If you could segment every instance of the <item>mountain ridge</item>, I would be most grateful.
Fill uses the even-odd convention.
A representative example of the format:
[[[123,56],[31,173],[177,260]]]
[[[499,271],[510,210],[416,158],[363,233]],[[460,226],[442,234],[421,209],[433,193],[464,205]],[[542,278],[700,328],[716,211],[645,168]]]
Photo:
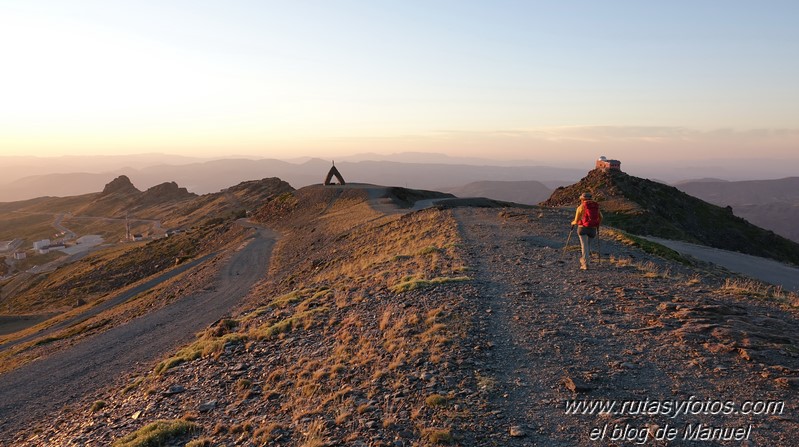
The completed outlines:
[[[782,179],[742,181],[722,181],[682,182],[676,185],[680,190],[711,203],[721,206],[731,206],[735,214],[757,225],[775,232],[794,241],[799,242],[799,214],[799,177],[787,177]]]
[[[579,271],[575,250],[564,250],[571,210],[556,208],[473,208],[378,211],[371,206],[369,189],[316,185],[269,196],[253,214],[253,218],[281,233],[272,253],[269,270],[234,308],[183,346],[159,349],[160,359],[122,368],[115,377],[87,377],[103,386],[69,400],[69,412],[55,408],[31,422],[26,406],[0,405],[0,433],[20,447],[90,443],[117,445],[156,434],[169,445],[275,445],[298,446],[346,445],[386,447],[453,445],[583,445],[599,423],[647,427],[649,415],[629,414],[620,422],[601,416],[564,414],[563,402],[595,398],[636,402],[650,395],[676,401],[723,392],[719,399],[783,402],[788,415],[796,411],[795,390],[799,383],[797,298],[771,289],[744,288],[742,282],[725,282],[726,272],[689,266],[654,256],[620,239],[608,238],[603,245],[604,257],[593,270]],[[795,420],[766,415],[767,425],[742,414],[697,414],[683,422],[713,426],[753,425],[752,440],[760,445],[795,446]],[[206,297],[218,287],[207,272],[191,272],[169,288],[142,294],[139,306],[182,298],[185,287]],[[205,266],[236,278],[236,262],[221,255]],[[13,389],[25,393],[37,384],[35,363],[22,379],[31,383]],[[248,234],[232,236],[227,250],[238,254]],[[237,224],[229,220],[202,226],[213,234]],[[113,363],[98,351],[90,360],[101,368]],[[89,326],[98,330],[111,323],[102,315]],[[10,394],[9,386],[0,375],[0,390]],[[200,240],[213,238],[189,233]],[[191,313],[190,300],[182,308]]]
[[[298,164],[272,159],[224,159],[189,163],[181,165],[162,164],[110,171],[105,174],[88,173],[82,174],[50,174],[18,179],[3,186],[0,192],[0,202],[29,199],[33,196],[57,196],[62,194],[68,185],[76,185],[68,190],[70,195],[93,193],[101,189],[109,178],[125,175],[142,188],[173,181],[198,194],[214,193],[240,182],[269,177],[278,177],[298,187],[321,183],[324,179],[324,173],[330,166],[331,161],[314,158],[310,158]],[[485,166],[453,163],[449,164],[362,160],[354,162],[339,160],[336,164],[345,179],[357,179],[358,182],[404,186],[417,189],[440,190],[445,187],[460,185],[475,181],[488,180],[520,181],[527,180],[569,182],[577,179],[582,171],[578,169],[531,165],[525,166]]]
[[[495,181],[487,180],[469,183],[460,187],[444,188],[443,191],[454,194],[459,197],[484,197],[492,199],[529,205],[534,205],[548,198],[551,194],[552,190],[544,184],[535,180],[503,181]]]

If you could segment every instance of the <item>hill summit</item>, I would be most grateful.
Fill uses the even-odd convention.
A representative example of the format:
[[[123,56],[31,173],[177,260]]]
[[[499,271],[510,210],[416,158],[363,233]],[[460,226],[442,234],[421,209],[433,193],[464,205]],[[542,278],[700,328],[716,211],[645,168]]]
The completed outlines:
[[[197,195],[189,192],[186,187],[179,187],[176,182],[167,182],[151,187],[142,194],[139,201],[144,204],[153,203],[158,203],[166,201],[181,200],[188,198],[198,197]]]
[[[606,223],[631,233],[680,240],[772,259],[799,265],[799,244],[756,226],[733,214],[732,208],[713,205],[683,192],[674,187],[646,179],[635,177],[620,171],[594,169],[578,182],[570,186],[557,188],[550,197],[539,205],[549,207],[578,206],[580,193],[590,192],[601,205]]]
[[[126,175],[121,175],[105,185],[102,193],[93,196],[89,202],[74,211],[76,215],[85,215],[115,217],[121,217],[129,213],[136,213],[153,216],[157,215],[161,207],[168,207],[180,202],[191,200],[199,196],[190,192],[184,187],[180,187],[174,182],[166,182],[152,187],[143,192],[134,186],[130,179]]]
[[[141,191],[136,188],[128,177],[123,174],[106,184],[101,194],[103,196],[117,193],[122,194],[127,194],[140,193]]]

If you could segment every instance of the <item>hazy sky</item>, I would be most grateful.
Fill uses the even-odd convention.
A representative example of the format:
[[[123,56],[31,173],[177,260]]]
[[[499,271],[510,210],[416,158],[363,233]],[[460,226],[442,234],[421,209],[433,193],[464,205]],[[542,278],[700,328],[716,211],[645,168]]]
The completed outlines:
[[[248,154],[267,157],[332,156],[365,152],[432,151],[460,155],[548,161],[570,157],[678,157],[799,157],[799,2],[766,0],[614,1],[323,0],[311,1],[95,0],[2,0],[0,8],[0,155],[116,154],[150,152],[196,155]]]

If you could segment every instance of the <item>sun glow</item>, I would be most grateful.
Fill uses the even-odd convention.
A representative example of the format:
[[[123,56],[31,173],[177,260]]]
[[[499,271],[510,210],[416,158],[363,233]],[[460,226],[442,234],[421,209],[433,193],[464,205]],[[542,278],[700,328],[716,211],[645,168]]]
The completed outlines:
[[[390,6],[313,1],[298,3],[231,1],[223,6],[205,2],[188,8],[151,1],[126,2],[10,0],[0,5],[0,155],[29,154],[41,155],[152,152],[217,155],[233,152],[272,156],[316,155],[360,152],[432,151],[452,154],[541,159],[553,153],[612,146],[666,147],[692,154],[743,156],[745,150],[788,156],[795,153],[799,94],[794,86],[799,64],[775,50],[775,41],[787,52],[795,49],[797,29],[780,15],[738,5],[706,25],[699,18],[708,11],[696,9],[697,22],[684,23],[684,11],[674,6],[659,6],[663,23],[649,23],[650,10],[603,5],[603,19],[586,19],[597,6],[588,1],[577,5],[585,14],[554,5],[535,7],[516,4],[503,8],[407,2]],[[728,28],[745,18],[753,30],[731,35]],[[714,32],[730,40],[709,38],[706,28],[721,20]],[[670,28],[677,20],[686,30],[675,37]],[[729,129],[738,141],[715,129]],[[750,129],[764,129],[758,141]]]

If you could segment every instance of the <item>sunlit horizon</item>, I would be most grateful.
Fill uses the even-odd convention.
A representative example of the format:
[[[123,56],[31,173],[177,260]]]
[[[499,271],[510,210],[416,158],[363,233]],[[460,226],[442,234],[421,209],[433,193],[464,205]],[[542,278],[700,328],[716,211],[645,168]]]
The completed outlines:
[[[300,157],[332,158],[367,153],[433,152],[456,156],[552,163],[605,153],[652,162],[660,158],[697,159],[771,157],[799,162],[799,90],[795,85],[799,70],[799,31],[791,18],[799,14],[799,5],[784,1],[748,2],[681,2],[642,4],[635,2],[573,2],[568,5],[531,2],[464,4],[460,2],[404,2],[396,4],[350,1],[200,3],[184,8],[159,2],[11,1],[0,4],[0,54],[5,64],[0,76],[0,156],[110,155],[160,153],[209,158],[231,155],[285,159]]]

